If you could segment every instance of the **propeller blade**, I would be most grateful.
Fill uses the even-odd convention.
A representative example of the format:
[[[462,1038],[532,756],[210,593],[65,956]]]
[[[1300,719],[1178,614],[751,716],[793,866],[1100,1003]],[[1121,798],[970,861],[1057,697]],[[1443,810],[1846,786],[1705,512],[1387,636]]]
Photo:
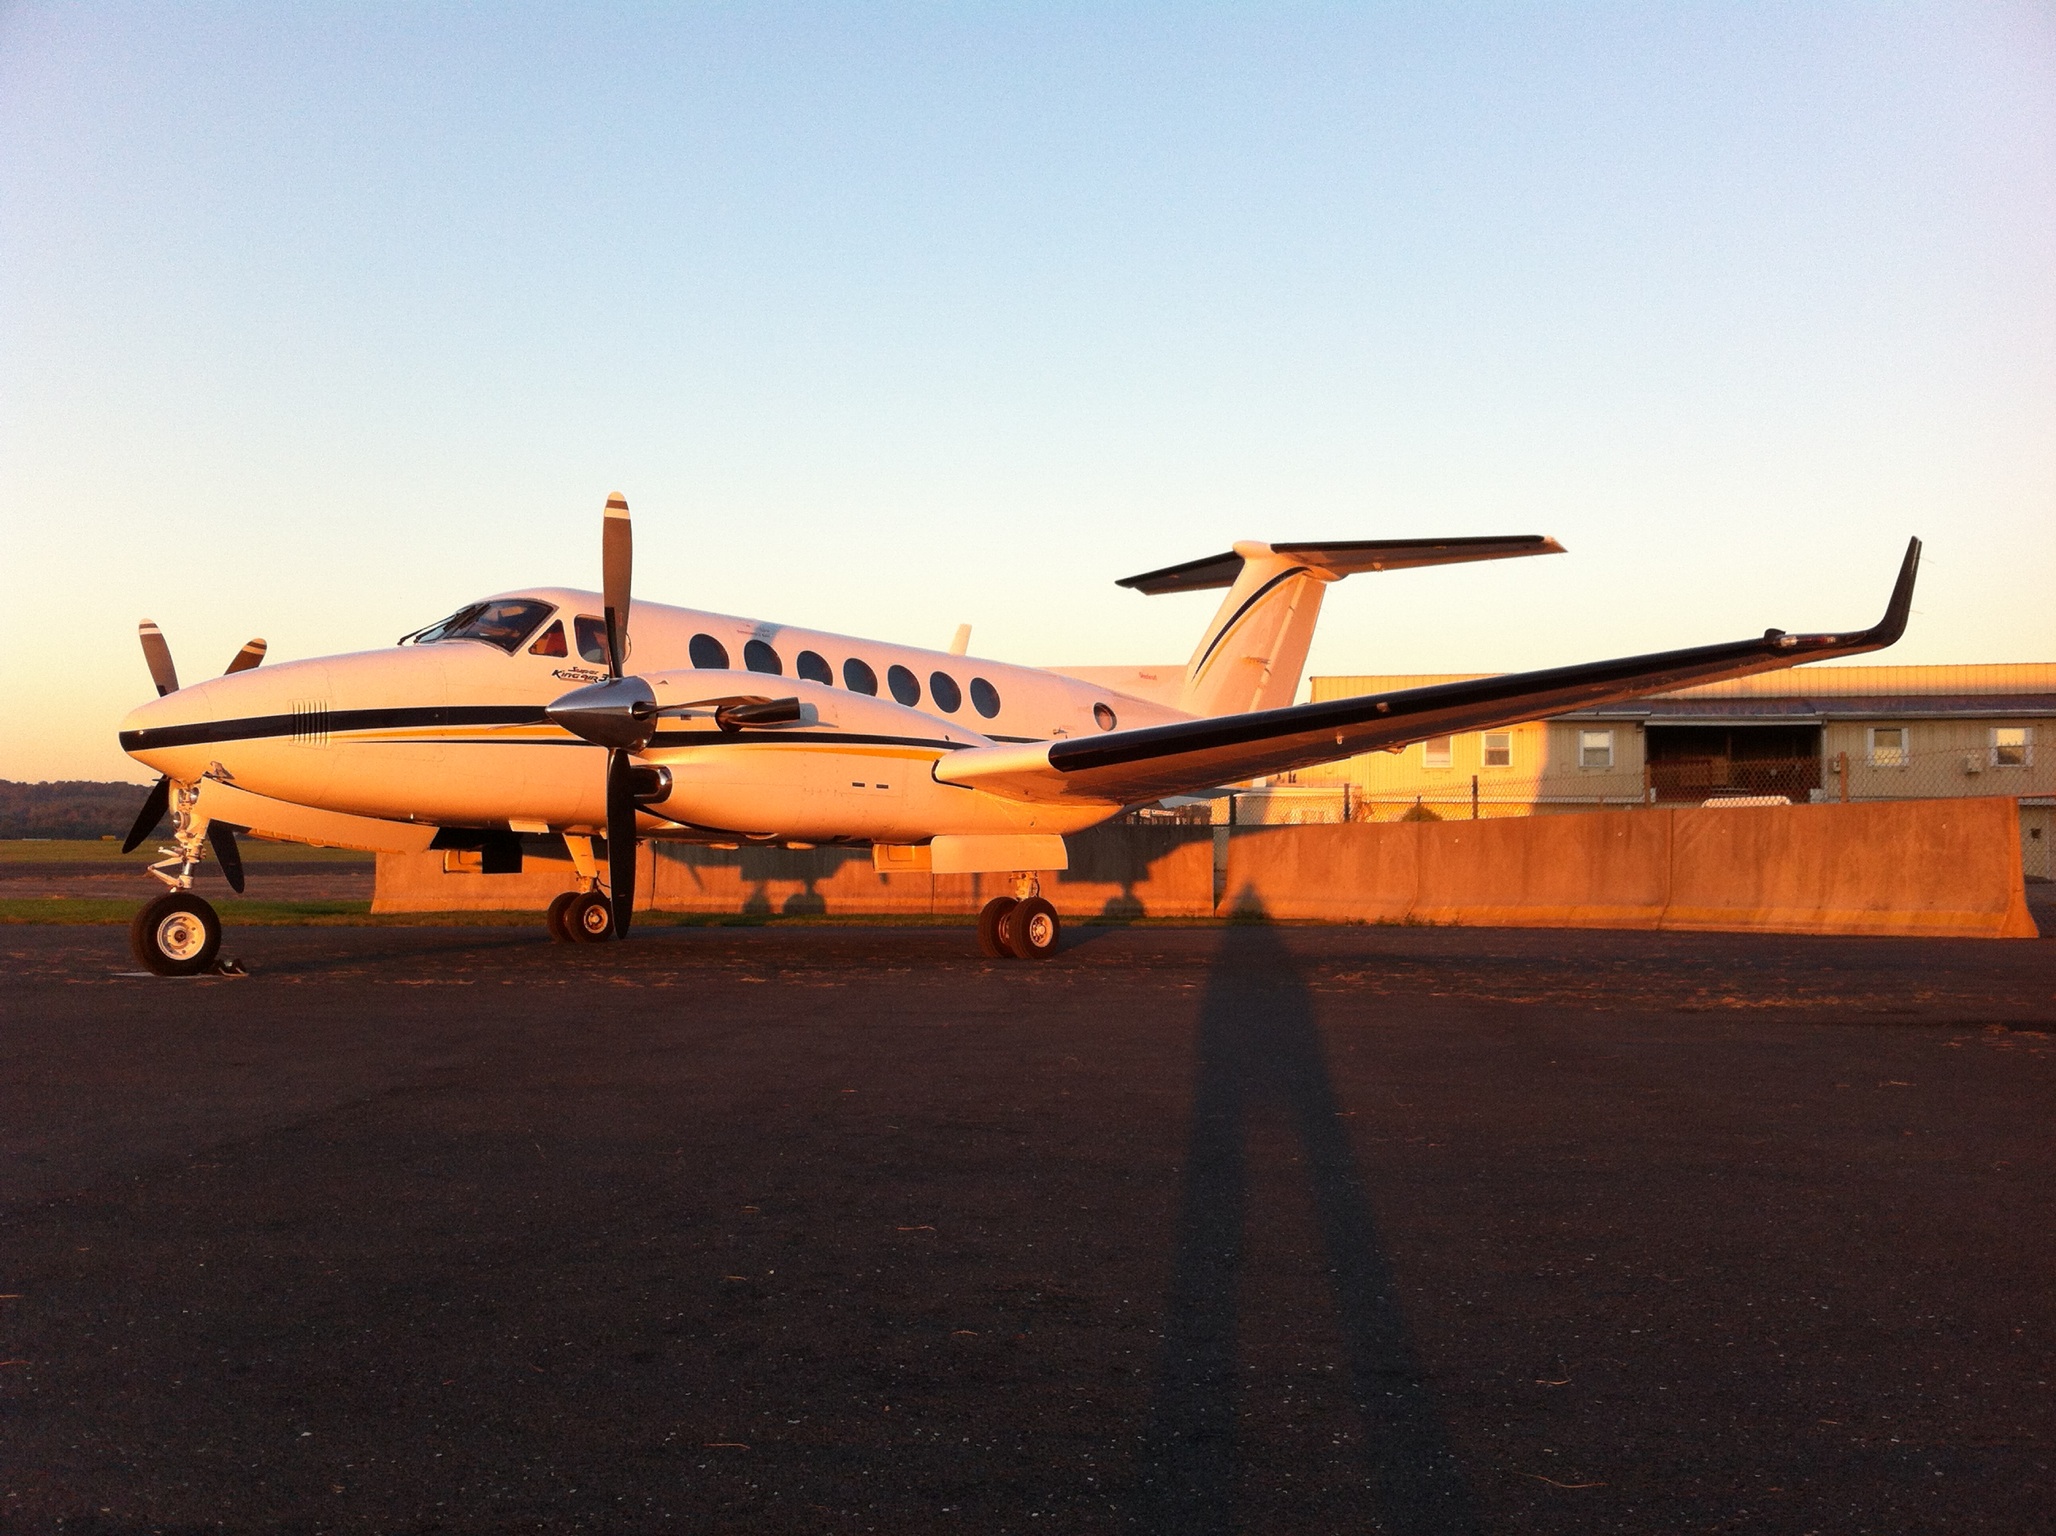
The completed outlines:
[[[632,570],[632,532],[629,509],[622,494],[616,491],[608,497],[603,528],[603,597],[610,675],[617,679],[622,676],[627,644]]]
[[[169,810],[171,786],[168,776],[162,776],[150,789],[133,826],[122,846],[123,854],[134,851],[152,832]]]
[[[139,624],[139,637],[153,681],[160,697],[178,691],[179,685],[169,646],[157,625],[146,619]]]
[[[631,753],[618,749],[610,754],[607,785],[607,832],[610,896],[617,936],[626,938],[632,917],[637,867],[636,803],[633,790]]]
[[[253,638],[240,649],[225,670],[224,675],[231,675],[254,668],[261,663],[267,652],[267,643],[261,638]]]
[[[224,875],[233,890],[240,895],[245,890],[245,877],[238,844],[232,827],[220,821],[211,821],[208,825],[208,839]]]

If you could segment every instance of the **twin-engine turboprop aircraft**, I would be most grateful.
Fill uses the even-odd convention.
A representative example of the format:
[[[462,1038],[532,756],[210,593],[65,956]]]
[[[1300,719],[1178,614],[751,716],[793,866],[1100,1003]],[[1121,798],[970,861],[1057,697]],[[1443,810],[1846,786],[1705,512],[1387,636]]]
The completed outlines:
[[[174,840],[151,870],[169,889],[140,911],[131,933],[138,959],[160,974],[195,974],[215,964],[222,928],[213,907],[192,892],[193,874],[210,844],[233,888],[244,889],[236,829],[268,838],[379,851],[474,850],[486,872],[519,868],[522,835],[562,838],[578,883],[549,906],[554,937],[590,943],[628,934],[640,841],[871,846],[882,867],[1013,874],[1016,891],[985,906],[978,931],[986,955],[1040,958],[1056,948],[1060,922],[1037,877],[1067,867],[1064,836],[1109,819],[1127,806],[1460,731],[1492,728],[1608,701],[1888,647],[1906,624],[1921,545],[1911,540],[1884,619],[1858,633],[1795,635],[1772,629],[1758,639],[1298,706],[1292,704],[1326,587],[1349,574],[1563,552],[1543,536],[1259,544],[1121,581],[1144,594],[1227,588],[1185,668],[1047,671],[966,656],[965,634],[945,653],[631,600],[631,523],[624,499],[609,497],[603,525],[603,592],[541,587],[480,600],[382,650],[263,666],[264,641],[252,640],[219,678],[181,689],[164,637],[146,620],[141,640],[159,695],[121,723],[122,748],[160,773],[124,849],[136,848],[171,810]]]

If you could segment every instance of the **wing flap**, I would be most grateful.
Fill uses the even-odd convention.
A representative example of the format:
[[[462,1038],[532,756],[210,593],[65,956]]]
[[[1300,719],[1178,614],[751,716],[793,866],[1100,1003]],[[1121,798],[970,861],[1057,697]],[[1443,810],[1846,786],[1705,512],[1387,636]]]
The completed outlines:
[[[1770,629],[1761,638],[1242,714],[1185,721],[1087,738],[971,749],[951,755],[934,768],[937,779],[1033,802],[1072,801],[1127,804],[1317,764],[1444,734],[1510,725],[1586,707],[1888,647],[1901,637],[1908,617],[1921,546],[1910,540],[1886,614],[1875,627],[1853,633],[1793,635]]]

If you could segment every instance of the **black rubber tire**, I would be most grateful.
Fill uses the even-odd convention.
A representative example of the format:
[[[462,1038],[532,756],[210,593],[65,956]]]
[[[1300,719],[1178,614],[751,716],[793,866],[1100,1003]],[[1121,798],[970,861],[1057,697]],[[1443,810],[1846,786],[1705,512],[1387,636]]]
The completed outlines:
[[[1019,903],[1013,897],[998,897],[987,903],[981,911],[978,922],[978,940],[981,951],[986,957],[997,959],[1014,958],[1007,934],[1007,919]]]
[[[617,937],[612,907],[607,897],[597,892],[578,894],[565,908],[562,919],[569,938],[576,943],[605,943]]]
[[[132,921],[130,932],[131,949],[138,962],[157,975],[169,977],[200,975],[215,968],[222,936],[222,925],[213,907],[205,900],[188,892],[168,892],[145,905]]]
[[[546,927],[552,939],[562,943],[573,942],[573,937],[566,926],[565,915],[570,904],[577,899],[579,893],[575,891],[566,891],[553,898],[546,910],[545,917]]]
[[[1032,897],[1020,903],[1009,917],[1006,936],[1013,955],[1023,959],[1042,959],[1052,955],[1057,949],[1061,933],[1061,922],[1053,905],[1041,897]]]

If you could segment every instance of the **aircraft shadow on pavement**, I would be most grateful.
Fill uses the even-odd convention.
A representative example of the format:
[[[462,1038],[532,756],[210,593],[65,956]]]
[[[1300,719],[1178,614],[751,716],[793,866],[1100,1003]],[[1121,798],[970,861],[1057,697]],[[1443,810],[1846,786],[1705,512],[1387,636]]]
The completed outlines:
[[[1247,1460],[1237,1442],[1238,1308],[1250,1207],[1249,1135],[1257,1116],[1278,1117],[1296,1136],[1330,1280],[1350,1397],[1361,1422],[1359,1466],[1367,1524],[1385,1532],[1459,1533],[1477,1528],[1471,1490],[1456,1462],[1408,1334],[1391,1266],[1343,1123],[1315,1024],[1312,996],[1279,930],[1259,923],[1225,930],[1201,1007],[1191,1128],[1166,1301],[1163,1352],[1130,1502],[1136,1524],[1151,1530],[1209,1533],[1236,1530],[1235,1500]]]

